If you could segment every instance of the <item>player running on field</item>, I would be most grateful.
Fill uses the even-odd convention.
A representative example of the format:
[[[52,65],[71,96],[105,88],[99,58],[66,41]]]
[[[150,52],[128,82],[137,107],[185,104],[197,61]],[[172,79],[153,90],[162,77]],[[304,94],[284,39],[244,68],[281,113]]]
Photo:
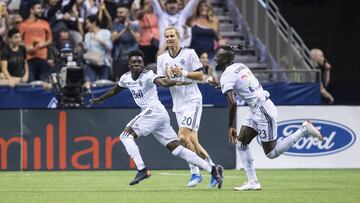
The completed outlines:
[[[229,112],[229,121],[228,138],[230,143],[234,144],[240,141],[238,149],[248,180],[245,184],[239,187],[235,187],[234,190],[260,190],[261,186],[257,178],[255,170],[253,166],[253,160],[248,145],[257,135],[260,138],[264,152],[268,158],[273,159],[279,156],[286,151],[302,137],[309,135],[322,140],[320,132],[310,123],[305,121],[297,131],[280,141],[276,141],[277,137],[277,120],[278,112],[272,101],[269,98],[270,94],[264,90],[257,79],[246,65],[239,63],[233,63],[234,57],[234,52],[232,48],[228,46],[223,46],[218,49],[216,57],[217,66],[217,70],[224,71],[220,78],[221,90],[227,97]],[[235,95],[239,96],[243,100],[249,105],[250,109],[246,116],[245,122],[242,126],[238,135],[235,127],[236,123],[236,115],[237,107]]]
[[[212,165],[200,158],[193,152],[181,145],[177,136],[170,124],[169,116],[165,108],[161,103],[157,94],[156,85],[165,86],[165,87],[174,86],[187,85],[188,83],[161,78],[156,75],[150,70],[144,70],[143,53],[138,50],[130,53],[129,58],[129,64],[128,64],[130,71],[122,76],[117,84],[113,88],[103,95],[92,100],[91,103],[99,104],[108,98],[116,94],[127,87],[130,91],[136,103],[141,109],[141,113],[138,115],[128,123],[124,131],[121,133],[120,138],[125,147],[127,152],[134,161],[138,170],[138,172],[134,179],[130,182],[130,185],[134,185],[138,183],[142,180],[150,177],[150,174],[144,163],[140,154],[139,149],[134,140],[138,137],[145,136],[152,133],[157,140],[176,156],[181,158],[208,171],[217,182],[219,189],[222,185],[222,167]]]

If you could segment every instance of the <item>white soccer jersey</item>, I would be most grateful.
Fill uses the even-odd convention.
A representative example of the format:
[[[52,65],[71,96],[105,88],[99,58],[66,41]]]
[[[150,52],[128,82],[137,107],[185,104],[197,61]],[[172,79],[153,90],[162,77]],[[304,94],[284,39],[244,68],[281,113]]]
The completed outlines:
[[[175,66],[175,65],[183,70],[190,72],[200,69],[203,67],[198,57],[193,49],[181,48],[178,54],[174,57],[170,56],[170,53],[167,51],[157,57],[157,73],[159,76],[166,77],[166,68],[169,67]],[[173,104],[173,111],[178,112],[182,110],[187,106],[202,105],[202,95],[197,85],[196,81],[180,76],[182,77],[177,77],[171,79],[179,81],[193,82],[191,84],[182,86],[174,86],[169,88],[172,96]]]
[[[162,47],[165,43],[165,41],[164,32],[167,27],[172,26],[176,27],[180,34],[181,45],[185,46],[185,44],[184,44],[186,40],[185,31],[187,31],[184,27],[186,24],[187,19],[193,14],[193,10],[196,5],[199,1],[200,0],[191,0],[187,3],[183,9],[179,11],[174,15],[170,15],[165,11],[162,9],[160,3],[156,0],[152,0],[152,5],[154,9],[154,13],[157,15],[160,32],[160,47]],[[188,33],[188,35],[190,34],[192,33]]]
[[[131,76],[131,75],[130,71],[122,75],[118,83],[119,86],[124,88],[128,88],[130,91],[136,103],[141,109],[142,111],[149,107],[158,106],[156,107],[164,108],[160,101],[158,97],[156,86],[154,83],[154,81],[158,76],[155,74],[150,70],[144,70],[141,74],[138,79],[134,81]]]
[[[239,96],[243,100],[252,108],[250,109],[255,109],[263,104],[267,99],[271,95],[263,89],[261,85],[257,79],[246,65],[239,63],[235,63],[226,68],[220,79],[221,87],[222,92],[224,93],[229,90],[233,90],[235,94]]]

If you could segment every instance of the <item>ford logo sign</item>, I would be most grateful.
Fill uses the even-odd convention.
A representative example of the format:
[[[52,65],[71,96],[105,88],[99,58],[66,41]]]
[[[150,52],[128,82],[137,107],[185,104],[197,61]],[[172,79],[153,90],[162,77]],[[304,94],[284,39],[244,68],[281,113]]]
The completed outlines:
[[[347,127],[341,124],[330,121],[312,119],[311,121],[314,126],[320,131],[324,138],[323,142],[310,136],[306,136],[302,138],[296,143],[286,152],[283,154],[293,156],[319,156],[331,154],[339,152],[344,150],[350,147],[355,141],[356,137],[353,131]],[[281,140],[295,132],[301,125],[305,119],[291,120],[283,121],[278,123],[278,139]]]

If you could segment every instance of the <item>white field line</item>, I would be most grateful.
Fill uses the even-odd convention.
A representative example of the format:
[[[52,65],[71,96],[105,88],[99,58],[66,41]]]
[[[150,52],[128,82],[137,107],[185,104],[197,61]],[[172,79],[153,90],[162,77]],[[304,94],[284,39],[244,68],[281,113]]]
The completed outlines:
[[[190,176],[190,174],[178,173],[170,173],[164,172],[160,172],[156,174],[159,174],[157,175],[170,176]],[[238,178],[242,179],[241,178],[240,174],[239,176],[227,176],[225,173],[224,178],[225,179],[240,179]],[[205,175],[201,175],[204,177],[209,177],[211,176],[207,174]]]

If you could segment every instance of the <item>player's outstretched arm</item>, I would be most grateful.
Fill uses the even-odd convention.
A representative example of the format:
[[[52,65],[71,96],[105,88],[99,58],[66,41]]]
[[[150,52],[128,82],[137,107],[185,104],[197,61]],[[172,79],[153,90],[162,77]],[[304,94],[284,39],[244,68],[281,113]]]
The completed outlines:
[[[229,143],[236,144],[237,139],[236,124],[236,115],[237,107],[235,95],[233,91],[234,90],[228,90],[225,94],[227,98],[228,107],[229,111],[229,124],[228,129],[229,127],[228,134]]]
[[[123,88],[117,85],[117,84],[113,87],[107,92],[99,97],[95,98],[90,100],[90,104],[100,104],[108,98],[112,96],[117,94],[119,92],[125,88]]]
[[[191,82],[188,82],[176,81],[165,78],[159,78],[161,77],[154,79],[154,83],[159,86],[165,87],[178,86],[191,84]]]

